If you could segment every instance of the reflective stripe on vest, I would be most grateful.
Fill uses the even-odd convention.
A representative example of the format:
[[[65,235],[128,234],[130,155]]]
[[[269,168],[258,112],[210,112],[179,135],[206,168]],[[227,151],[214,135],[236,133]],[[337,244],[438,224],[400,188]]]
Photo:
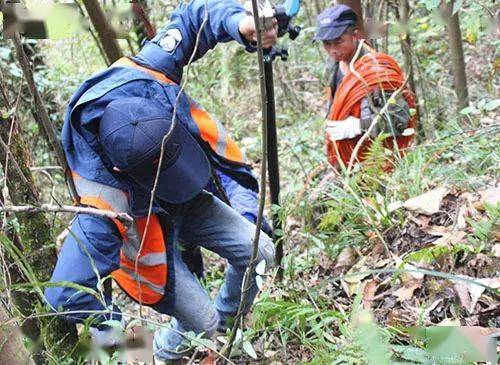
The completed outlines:
[[[136,273],[135,264],[148,217],[135,218],[133,224],[126,228],[118,219],[113,219],[124,241],[120,254],[120,268],[112,273],[113,277],[128,294],[137,301],[146,304],[155,304],[163,298],[168,276],[166,250],[166,246],[160,221],[156,215],[151,215],[149,224],[143,247],[140,253]],[[77,192],[80,197],[81,204],[88,205],[100,209],[108,210],[119,213],[130,213],[127,195],[119,189],[88,180],[73,172],[73,178]]]
[[[219,155],[230,161],[241,163],[245,163],[245,157],[235,142],[227,132],[221,123],[215,119],[204,109],[190,98],[188,98],[190,103],[190,111],[193,119],[197,125],[200,132],[200,137],[209,144],[212,150]],[[109,67],[131,67],[144,72],[151,76],[161,83],[170,84],[176,84],[174,82],[161,73],[137,64],[129,58],[123,57],[115,62]]]

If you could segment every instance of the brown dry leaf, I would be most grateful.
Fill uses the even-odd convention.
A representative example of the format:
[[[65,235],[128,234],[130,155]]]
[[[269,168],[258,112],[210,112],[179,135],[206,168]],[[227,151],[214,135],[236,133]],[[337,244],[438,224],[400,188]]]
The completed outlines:
[[[418,281],[416,279],[415,281],[408,283],[406,284],[408,285],[403,286],[392,293],[392,295],[397,297],[399,301],[410,300],[413,296],[415,290],[421,288],[422,284],[422,281]]]
[[[465,204],[460,207],[458,212],[457,217],[455,228],[458,229],[465,229],[467,226],[466,220],[465,218],[468,214],[468,208],[466,204]]]
[[[368,310],[371,309],[372,304],[375,299],[375,294],[377,290],[378,286],[379,283],[377,279],[374,279],[366,281],[363,289],[363,293],[362,297],[363,307]]]
[[[469,293],[469,285],[468,285],[463,282],[454,282],[454,287],[459,298],[461,304],[463,308],[467,310],[470,314],[471,312],[470,310],[471,306],[471,299]]]
[[[445,236],[450,234],[452,232],[451,231],[450,227],[439,226],[431,225],[433,226],[428,226],[424,231],[429,234],[436,236]]]
[[[404,286],[408,286],[415,282],[423,281],[425,274],[416,271],[414,271],[419,269],[416,266],[406,263],[403,268],[411,271],[405,272],[404,271],[401,275],[401,279],[404,285]]]
[[[492,188],[481,191],[478,193],[481,195],[481,199],[479,203],[476,207],[479,210],[484,210],[484,206],[485,204],[489,204],[494,206],[498,204],[500,204],[500,187],[494,187],[496,188]]]
[[[493,265],[493,260],[487,255],[480,253],[473,258],[473,259],[469,261],[468,265],[472,268],[478,269],[486,267],[489,267]]]
[[[469,292],[471,297],[471,301],[470,314],[474,310],[476,305],[482,294],[486,289],[484,286],[477,285],[472,283],[469,287]],[[496,289],[500,288],[500,278],[483,278],[476,281],[482,284]]]
[[[427,216],[421,215],[416,216],[418,217],[414,217],[410,216],[409,218],[420,227],[420,228],[425,230],[428,226],[431,219],[432,218]]]
[[[200,364],[203,365],[216,365],[217,359],[217,358],[212,350],[208,350],[208,355],[202,360]]]
[[[381,255],[383,254],[385,249],[383,245],[380,241],[377,241],[373,246],[371,253],[369,253],[369,255],[372,259],[376,259]]]
[[[440,207],[441,202],[444,197],[449,191],[449,189],[441,187],[432,190],[419,196],[410,199],[406,201],[402,206],[406,209],[417,213],[427,215],[431,215],[438,212]]]
[[[350,296],[356,292],[360,287],[361,283],[363,279],[370,275],[368,267],[365,265],[366,261],[366,257],[362,257],[346,274],[344,280],[348,286],[348,295]]]
[[[453,245],[459,242],[465,237],[466,237],[467,233],[463,231],[456,231],[441,237],[432,243],[437,246],[442,245]]]
[[[353,265],[355,261],[356,257],[356,253],[354,249],[350,246],[347,246],[342,250],[338,256],[336,261],[335,268],[342,267],[349,267]]]

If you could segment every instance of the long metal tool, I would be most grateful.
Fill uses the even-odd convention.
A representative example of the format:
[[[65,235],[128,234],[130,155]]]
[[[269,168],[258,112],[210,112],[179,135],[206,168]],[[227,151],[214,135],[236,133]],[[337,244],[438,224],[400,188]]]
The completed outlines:
[[[270,194],[272,206],[279,206],[280,182],[277,133],[275,100],[273,74],[273,62],[278,56],[282,61],[286,61],[288,57],[288,51],[283,48],[273,48],[264,52],[264,66],[265,82],[267,101],[267,153]],[[297,14],[300,8],[300,0],[288,0],[282,5],[274,6],[274,16],[278,23],[278,36],[281,37],[287,34],[292,41],[299,35],[300,27],[292,25],[292,20]],[[280,238],[282,234],[282,223],[278,215],[277,209],[272,209],[272,217],[273,239],[276,245],[276,263],[278,267],[278,272],[277,276],[280,280],[283,275],[283,269],[281,265],[283,257],[283,242]]]

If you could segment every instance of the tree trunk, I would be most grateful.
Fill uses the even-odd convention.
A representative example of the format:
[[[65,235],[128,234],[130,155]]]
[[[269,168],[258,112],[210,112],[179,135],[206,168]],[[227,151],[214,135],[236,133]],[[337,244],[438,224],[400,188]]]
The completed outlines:
[[[9,320],[11,316],[5,307],[0,302],[0,345],[1,343],[0,352],[0,364],[20,364],[33,365],[34,363],[28,351],[23,343],[23,339],[18,327],[14,324],[8,325],[4,324]]]
[[[31,281],[38,282],[44,282],[49,280],[56,261],[56,253],[51,235],[50,226],[43,214],[35,213],[21,213],[15,215],[20,226],[19,235],[22,247],[22,255],[36,277],[26,277],[14,257],[8,257],[11,261],[12,278],[15,283]],[[29,166],[29,150],[27,145],[15,128],[10,132],[10,126],[9,119],[0,118],[0,158],[7,184],[8,195],[13,204],[32,204],[36,205],[40,204],[39,194],[35,186]],[[71,352],[77,341],[77,335],[75,326],[57,317],[48,318],[37,321],[33,319],[23,323],[23,333],[34,341],[38,340],[43,342],[45,349],[61,359],[66,358]],[[25,316],[33,315],[36,308],[45,306],[40,297],[32,292],[26,292],[14,291],[13,298],[19,311]],[[43,329],[43,339],[38,339],[39,333],[38,328]],[[39,363],[43,361],[42,355],[34,359]],[[10,146],[6,145],[10,134]]]
[[[135,2],[131,5],[134,16],[134,28],[133,28],[137,38],[137,45],[140,50],[143,44],[146,39],[150,40],[155,36],[156,30],[149,20],[149,10],[146,1],[138,1],[140,2]]]
[[[77,197],[76,189],[72,180],[65,155],[62,147],[58,140],[55,129],[49,117],[47,110],[40,94],[35,84],[33,70],[30,66],[28,58],[25,53],[18,33],[16,33],[14,37],[14,42],[16,50],[17,58],[27,82],[30,93],[33,99],[33,106],[32,110],[35,114],[35,118],[44,134],[50,147],[56,155],[58,162],[65,172],[66,181],[72,198],[76,201]]]
[[[97,0],[83,0],[84,5],[100,40],[109,63],[113,63],[114,62],[123,56],[123,54],[116,38],[116,33],[107,20],[106,16]]]
[[[455,92],[457,96],[459,109],[461,110],[469,105],[469,101],[465,68],[465,64],[463,51],[461,34],[458,11],[453,15],[453,9],[455,1],[452,0],[447,2],[443,2],[442,6],[447,25],[449,44]]]
[[[413,63],[411,55],[411,51],[412,43],[410,35],[407,28],[408,24],[409,16],[409,7],[408,0],[400,0],[399,5],[396,9],[400,23],[402,24],[405,30],[401,35],[400,41],[401,43],[401,49],[403,57],[404,63],[404,70],[408,73],[409,77],[409,84],[411,89],[415,94],[416,90],[416,87],[414,79],[414,74]]]
[[[363,16],[363,10],[361,2],[361,0],[336,0],[335,2],[337,5],[341,4],[346,5],[352,8],[356,14],[358,18],[357,27],[363,38],[366,38],[366,33],[364,25]]]

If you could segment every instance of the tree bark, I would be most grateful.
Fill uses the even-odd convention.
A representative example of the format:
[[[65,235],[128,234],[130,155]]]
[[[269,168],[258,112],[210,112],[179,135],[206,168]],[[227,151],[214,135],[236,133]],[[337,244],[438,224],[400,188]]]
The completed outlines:
[[[35,213],[20,213],[15,215],[21,228],[18,233],[21,242],[23,257],[33,270],[36,278],[28,278],[23,273],[14,257],[9,257],[13,282],[18,283],[30,281],[44,282],[49,280],[56,261],[56,252],[53,243],[50,226],[43,214]],[[10,199],[14,204],[40,204],[39,194],[34,184],[33,177],[29,168],[29,150],[27,145],[15,128],[10,132],[10,125],[9,120],[0,118],[0,162],[3,168]],[[61,359],[66,358],[71,352],[77,341],[77,335],[75,326],[56,317],[48,319],[38,320],[32,319],[23,323],[23,333],[34,341],[41,341],[46,349]],[[25,316],[35,315],[35,308],[45,306],[40,297],[33,292],[26,292],[14,291],[13,296],[17,309]],[[45,361],[40,354],[34,358],[39,363]],[[43,338],[39,339],[39,328],[43,328]],[[10,145],[6,145],[10,135]],[[8,165],[6,163],[8,155]]]
[[[23,343],[22,335],[16,325],[5,325],[6,321],[10,319],[11,316],[5,307],[0,302],[0,342],[1,346],[0,351],[0,364],[20,364],[33,365],[34,363],[29,353]]]
[[[70,173],[65,155],[62,147],[58,140],[55,129],[49,117],[47,110],[39,92],[35,84],[33,70],[30,66],[28,59],[24,51],[19,34],[15,34],[14,41],[17,57],[25,78],[27,81],[30,93],[33,99],[34,105],[33,109],[38,123],[45,134],[45,136],[51,148],[56,155],[58,162],[65,171],[67,184],[70,191],[71,196],[75,201],[77,198],[77,193]]]
[[[458,108],[461,110],[469,105],[469,101],[467,83],[465,69],[465,64],[463,50],[462,41],[458,11],[453,15],[453,9],[455,1],[452,0],[447,2],[443,2],[442,7],[447,26],[450,52],[455,92],[458,100]]]
[[[415,94],[416,88],[414,78],[414,74],[413,63],[411,55],[411,51],[412,43],[410,35],[407,28],[408,24],[409,16],[409,7],[408,0],[400,0],[399,5],[396,9],[398,16],[399,20],[404,27],[404,31],[401,36],[400,40],[401,44],[401,49],[403,57],[404,63],[404,67],[409,76],[409,84],[411,89]]]
[[[109,63],[113,63],[114,62],[123,56],[123,54],[118,43],[115,32],[107,20],[106,16],[97,0],[83,0],[83,3],[100,40]]]
[[[356,14],[358,19],[357,24],[358,31],[360,32],[363,38],[366,38],[366,31],[364,25],[363,14],[363,10],[361,2],[361,0],[337,0],[334,2],[338,5],[342,4],[348,6],[352,8]]]
[[[137,37],[137,45],[140,50],[143,44],[146,39],[150,40],[155,36],[156,30],[149,20],[149,10],[146,1],[138,1],[140,2],[135,2],[131,5],[134,16],[134,31]]]

